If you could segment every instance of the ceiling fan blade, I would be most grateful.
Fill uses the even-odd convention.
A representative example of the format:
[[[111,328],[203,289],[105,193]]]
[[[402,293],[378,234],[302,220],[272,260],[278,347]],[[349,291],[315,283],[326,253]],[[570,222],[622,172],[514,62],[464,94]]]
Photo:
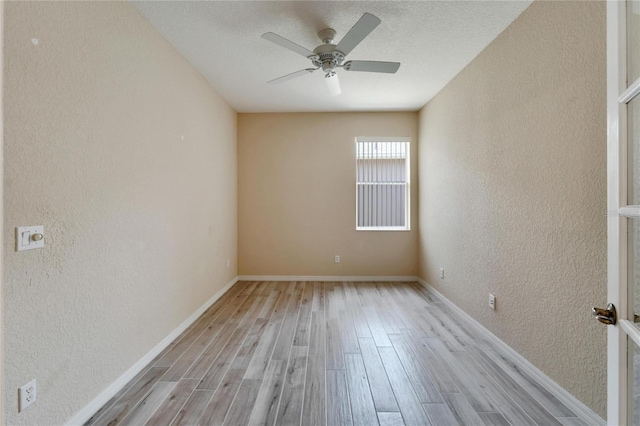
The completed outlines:
[[[287,39],[272,32],[268,32],[264,34],[261,37],[281,46],[305,57],[308,58],[311,56],[317,56],[313,52]]]
[[[381,23],[381,20],[372,14],[365,13],[341,40],[336,47],[336,50],[340,51],[346,56]]]
[[[342,67],[347,71],[359,71],[368,72],[391,73],[396,73],[400,66],[399,62],[366,61],[354,60],[356,61],[347,61]]]
[[[339,81],[338,74],[334,72],[330,72],[325,75],[325,81],[327,85],[330,95],[335,96],[340,94],[341,90]]]
[[[301,76],[306,74],[311,73],[317,69],[313,68],[307,68],[309,69],[305,69],[294,72],[278,78],[271,80],[266,83],[270,84],[278,84]]]

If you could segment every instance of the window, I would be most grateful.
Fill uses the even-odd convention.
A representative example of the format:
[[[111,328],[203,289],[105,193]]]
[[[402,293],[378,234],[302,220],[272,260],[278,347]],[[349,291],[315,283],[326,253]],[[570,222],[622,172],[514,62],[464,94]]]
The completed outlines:
[[[356,142],[356,230],[410,230],[409,163],[410,146],[409,138],[385,138],[357,137]]]

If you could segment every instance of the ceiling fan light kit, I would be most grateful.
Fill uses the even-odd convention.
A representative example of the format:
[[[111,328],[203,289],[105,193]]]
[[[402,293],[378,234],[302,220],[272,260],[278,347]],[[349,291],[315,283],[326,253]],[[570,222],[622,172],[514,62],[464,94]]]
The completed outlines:
[[[265,33],[262,37],[309,59],[314,67],[301,70],[269,81],[268,84],[278,84],[321,69],[325,74],[325,81],[330,94],[337,95],[341,93],[338,75],[334,69],[340,67],[347,71],[353,71],[387,73],[396,73],[401,63],[395,62],[367,61],[349,61],[343,64],[346,56],[381,23],[380,19],[369,13],[365,13],[336,46],[333,42],[337,31],[331,28],[321,30],[318,35],[323,44],[311,51],[287,39],[271,32]]]
[[[330,95],[335,96],[340,94],[341,90],[337,73],[336,74],[333,70],[325,75],[325,79]]]

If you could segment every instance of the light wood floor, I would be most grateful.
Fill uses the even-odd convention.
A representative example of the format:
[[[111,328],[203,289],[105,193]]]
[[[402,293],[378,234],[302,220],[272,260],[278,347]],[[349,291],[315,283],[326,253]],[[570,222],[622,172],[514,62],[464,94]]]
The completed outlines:
[[[487,341],[481,339],[417,283],[239,282],[96,414],[86,423],[92,425],[181,425],[185,424],[222,425],[268,424],[367,425],[582,425],[587,424],[542,386],[536,382]]]

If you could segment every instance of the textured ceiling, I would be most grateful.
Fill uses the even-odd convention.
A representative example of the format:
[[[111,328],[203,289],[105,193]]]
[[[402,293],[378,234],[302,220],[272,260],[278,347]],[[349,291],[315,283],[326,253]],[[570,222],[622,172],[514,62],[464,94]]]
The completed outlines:
[[[529,5],[530,1],[408,1],[361,2],[357,1],[198,1],[133,1],[133,5],[210,83],[238,112],[303,111],[372,111],[417,110],[441,89]],[[261,38],[263,32],[274,32],[311,50],[322,43],[316,35],[319,30],[330,27],[337,31],[336,44],[365,12],[371,13],[383,20],[381,24],[347,56],[347,60],[397,61],[403,63],[396,74],[349,72],[338,69],[342,91],[340,96],[329,96],[320,70],[272,87],[267,81],[311,66],[307,59]]]

